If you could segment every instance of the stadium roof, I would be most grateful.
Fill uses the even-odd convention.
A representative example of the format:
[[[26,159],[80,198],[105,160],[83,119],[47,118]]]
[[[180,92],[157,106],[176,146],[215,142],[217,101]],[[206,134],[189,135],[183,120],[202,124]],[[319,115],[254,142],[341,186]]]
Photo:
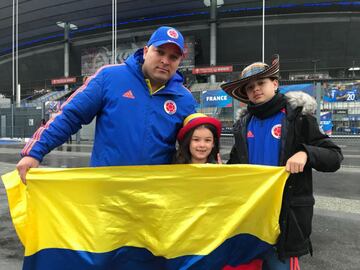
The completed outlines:
[[[74,31],[72,35],[84,35],[98,31],[110,31],[112,18],[112,1],[108,0],[18,0],[19,20],[19,49],[63,38],[63,30],[55,24],[60,21],[69,22],[76,25],[79,29]],[[204,0],[117,0],[117,9],[118,29],[129,28],[154,24],[166,23],[170,24],[202,18],[209,19],[209,8],[204,5]],[[266,0],[267,13],[275,12],[295,12],[323,10],[335,11],[356,7],[360,8],[360,1],[300,0],[285,1],[281,0]],[[13,9],[12,1],[0,1],[0,56],[11,52],[12,45]],[[262,0],[223,0],[224,4],[219,10],[222,17],[231,16],[245,16],[261,14]]]
[[[69,22],[76,25],[78,29],[75,33],[79,34],[91,31],[111,30],[112,14],[112,0],[19,0],[19,41],[20,47],[37,43],[63,36],[63,29],[57,26],[57,21]],[[208,11],[208,9],[201,0],[196,1],[184,0],[177,1],[171,0],[117,0],[117,10],[118,28],[143,23],[149,23],[149,21],[169,18],[173,17],[174,19],[182,14],[199,13]],[[0,50],[3,51],[12,47],[12,40],[13,8],[12,1],[0,1]],[[241,1],[227,1],[229,6],[229,4]]]

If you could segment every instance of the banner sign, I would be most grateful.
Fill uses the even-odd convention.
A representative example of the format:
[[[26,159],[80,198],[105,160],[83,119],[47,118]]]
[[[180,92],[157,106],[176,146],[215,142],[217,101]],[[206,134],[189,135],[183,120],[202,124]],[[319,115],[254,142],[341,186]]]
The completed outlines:
[[[360,88],[360,82],[358,81],[353,81],[349,82],[336,82],[328,84],[324,84],[324,96],[323,100],[327,102],[351,102],[359,100]]]
[[[233,66],[213,66],[211,67],[193,68],[192,70],[192,74],[207,74],[218,73],[222,73],[233,72]]]
[[[320,127],[321,127],[325,134],[330,135],[332,134],[332,130],[333,126],[332,121],[332,113],[330,112],[321,112],[320,119]]]
[[[201,97],[201,101],[202,107],[216,107],[220,108],[225,107],[232,107],[232,98],[226,94],[223,90],[213,90],[209,91],[203,91]]]
[[[76,83],[76,77],[63,77],[65,78],[52,79],[51,82],[52,85],[62,85],[67,84]]]
[[[111,44],[106,46],[96,47],[92,47],[82,50],[81,55],[81,75],[93,75],[101,66],[112,64],[112,55]],[[124,62],[127,58],[137,50],[144,47],[146,45],[146,41],[139,41],[141,42],[123,43],[117,45],[116,56],[116,63],[120,64]],[[184,53],[185,57],[180,63],[179,68],[190,68],[194,67],[195,60],[194,37],[190,36],[185,38],[185,49]]]
[[[303,84],[285,85],[279,86],[280,93],[282,93],[284,94],[291,91],[301,91],[306,93],[312,96],[316,95],[315,94],[314,88],[314,84],[310,83],[307,83]]]
[[[331,102],[345,102],[354,101],[358,100],[358,89],[345,90],[331,89],[327,89],[325,92],[324,101]]]
[[[334,112],[332,113],[337,114],[343,114],[347,115],[348,114],[348,110],[346,109],[336,109],[332,111]]]

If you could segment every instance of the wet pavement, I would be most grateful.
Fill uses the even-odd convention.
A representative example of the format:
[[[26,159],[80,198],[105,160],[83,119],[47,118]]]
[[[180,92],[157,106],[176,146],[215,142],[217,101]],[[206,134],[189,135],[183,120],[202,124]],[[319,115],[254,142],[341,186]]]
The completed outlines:
[[[337,270],[360,270],[360,138],[356,140],[335,140],[342,148],[345,159],[342,167],[337,173],[321,173],[314,171],[314,191],[316,200],[314,217],[312,238],[314,253],[313,257],[305,256],[300,259],[302,270],[332,269]],[[0,188],[0,270],[16,270],[21,269],[23,254],[23,249],[16,236],[9,216],[4,188],[1,181]],[[84,167],[88,166],[92,146],[89,142],[80,145],[72,144],[66,144],[47,155],[40,166],[46,167]],[[0,175],[13,170],[20,157],[19,153],[24,144],[0,144]],[[222,157],[225,161],[228,158],[232,143],[232,139],[223,139],[222,144]]]

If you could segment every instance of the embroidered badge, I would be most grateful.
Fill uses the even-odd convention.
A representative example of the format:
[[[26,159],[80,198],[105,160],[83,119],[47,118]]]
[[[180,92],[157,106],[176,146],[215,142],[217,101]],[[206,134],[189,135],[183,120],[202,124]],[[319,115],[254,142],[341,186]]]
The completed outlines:
[[[164,108],[165,112],[171,115],[175,113],[177,109],[177,106],[175,102],[171,100],[166,100],[164,104]]]
[[[172,38],[177,39],[178,37],[178,32],[174,29],[170,29],[167,31],[167,35]]]
[[[274,125],[271,130],[271,133],[274,138],[279,139],[281,138],[281,124],[276,124],[278,125]]]

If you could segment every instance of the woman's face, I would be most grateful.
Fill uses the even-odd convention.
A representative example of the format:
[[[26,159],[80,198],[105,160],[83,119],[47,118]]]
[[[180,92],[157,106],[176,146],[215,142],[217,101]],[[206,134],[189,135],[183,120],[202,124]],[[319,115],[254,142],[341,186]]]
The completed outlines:
[[[211,131],[207,128],[203,126],[200,126],[194,130],[192,137],[191,137],[189,149],[192,157],[192,163],[206,163],[207,159],[211,152],[214,146],[214,137]]]

